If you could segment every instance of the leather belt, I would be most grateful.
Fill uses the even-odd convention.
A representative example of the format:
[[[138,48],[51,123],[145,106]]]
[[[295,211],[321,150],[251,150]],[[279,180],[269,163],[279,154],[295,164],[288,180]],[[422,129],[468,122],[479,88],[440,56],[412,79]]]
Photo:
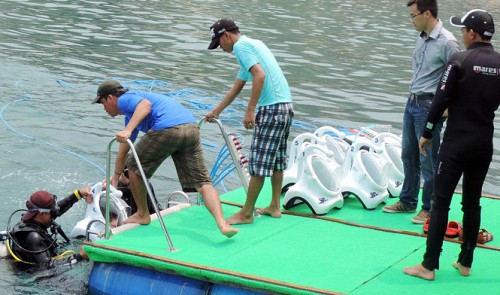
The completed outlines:
[[[425,93],[418,95],[414,93],[412,93],[411,92],[410,97],[412,101],[415,100],[419,101],[424,100],[432,100],[434,98],[434,94],[432,93]]]

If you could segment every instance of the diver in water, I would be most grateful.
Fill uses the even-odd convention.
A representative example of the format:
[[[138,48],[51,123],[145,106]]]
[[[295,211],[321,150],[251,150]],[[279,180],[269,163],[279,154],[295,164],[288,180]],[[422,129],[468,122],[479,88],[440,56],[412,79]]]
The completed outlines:
[[[66,265],[73,264],[83,259],[88,261],[88,257],[81,248],[78,254],[71,251],[67,251],[61,254],[57,254],[58,242],[55,235],[60,234],[68,243],[69,240],[60,227],[54,220],[66,212],[76,203],[83,198],[88,204],[92,203],[93,199],[89,186],[80,190],[76,190],[70,195],[62,200],[58,201],[56,196],[42,190],[34,192],[26,202],[27,212],[23,214],[20,221],[11,229],[7,229],[7,248],[9,253],[15,260],[27,265],[37,266],[43,269],[50,268],[60,265]]]
[[[129,181],[129,172],[126,166],[122,175],[120,175],[118,184],[117,189],[121,191],[123,194],[121,198],[130,206],[131,210],[130,216],[131,215],[137,212],[137,206],[133,198],[131,190],[129,186],[130,182]],[[153,198],[159,210],[163,210],[161,205],[156,198],[154,190],[152,185],[148,179],[148,184],[150,188],[153,195]],[[149,194],[147,194],[147,202],[149,214],[155,213],[154,207],[150,199]]]

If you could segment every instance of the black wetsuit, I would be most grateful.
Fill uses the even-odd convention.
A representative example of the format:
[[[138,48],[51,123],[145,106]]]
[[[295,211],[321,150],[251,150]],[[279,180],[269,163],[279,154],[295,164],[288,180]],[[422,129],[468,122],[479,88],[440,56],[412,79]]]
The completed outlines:
[[[70,263],[74,259],[81,260],[79,253],[62,259],[53,259],[58,255],[56,251],[59,244],[54,239],[55,235],[51,235],[46,227],[32,219],[31,219],[27,221],[20,220],[12,229],[10,236],[16,240],[10,242],[14,254],[20,259],[25,262],[46,268],[50,268],[57,265]],[[57,216],[58,218],[60,216],[70,209],[79,199],[73,194],[57,202],[59,209]]]
[[[431,270],[439,268],[439,258],[448,221],[448,213],[453,193],[463,173],[463,193],[462,200],[463,222],[463,243],[457,261],[466,267],[471,267],[478,234],[480,226],[481,214],[480,198],[482,193],[482,187],[492,158],[493,150],[494,116],[500,102],[500,53],[494,51],[493,47],[490,43],[482,42],[475,42],[467,50],[453,55],[446,67],[440,82],[428,116],[426,127],[423,134],[423,138],[431,138],[433,125],[440,120],[444,111],[448,108],[448,121],[439,153],[438,162],[436,166],[432,209],[427,241],[427,249],[424,257],[423,266]]]
[[[126,185],[119,181],[117,188],[118,189],[123,193],[122,198],[130,207],[131,209],[131,215],[137,212],[137,206],[133,198],[133,196],[130,188],[129,185]],[[147,199],[148,209],[149,213],[151,214],[155,213],[154,207],[152,203],[148,192],[146,198]],[[152,184],[151,184],[148,179],[148,184],[150,188],[153,195],[153,199],[155,200],[158,207],[161,212],[162,209],[160,205],[156,199],[154,190]],[[126,167],[124,171],[125,177],[129,178],[129,171],[127,167]]]

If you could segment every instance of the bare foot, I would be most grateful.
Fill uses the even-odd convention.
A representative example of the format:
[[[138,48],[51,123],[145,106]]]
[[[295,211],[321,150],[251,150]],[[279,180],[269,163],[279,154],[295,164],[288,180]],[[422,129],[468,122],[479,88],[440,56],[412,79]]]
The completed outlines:
[[[240,210],[240,211],[236,213],[227,219],[226,220],[228,224],[246,224],[253,223],[253,214],[250,214],[249,216],[245,214]]]
[[[282,215],[280,210],[279,209],[277,210],[272,209],[269,207],[265,207],[267,208],[257,208],[256,211],[258,214],[270,216],[276,218],[280,218],[281,216]]]
[[[150,215],[146,214],[147,215],[143,216],[140,215],[136,212],[123,222],[124,224],[131,223],[136,223],[140,224],[145,225],[149,224],[151,221]]]
[[[413,267],[407,267],[402,271],[406,274],[413,276],[422,278],[427,280],[431,280],[431,281],[435,279],[435,271],[426,269],[422,264],[419,264]]]
[[[466,276],[466,277],[470,276],[471,272],[471,268],[461,265],[461,263],[457,262],[453,262],[453,267],[457,269],[460,273],[462,276]]]
[[[238,233],[239,230],[236,228],[232,227],[228,224],[224,224],[226,225],[219,226],[220,232],[227,237],[230,238]]]
[[[80,246],[79,253],[83,260],[89,261],[89,258],[85,251],[84,251],[82,247],[81,248]]]

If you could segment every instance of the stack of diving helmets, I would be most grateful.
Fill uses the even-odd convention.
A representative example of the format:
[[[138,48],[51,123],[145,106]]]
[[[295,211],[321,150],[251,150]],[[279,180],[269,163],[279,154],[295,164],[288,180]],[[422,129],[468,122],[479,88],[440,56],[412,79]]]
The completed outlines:
[[[288,209],[301,204],[306,204],[315,215],[323,215],[327,213],[333,208],[341,208],[344,203],[344,199],[352,195],[358,199],[365,209],[374,209],[381,203],[385,203],[389,197],[398,197],[404,180],[403,165],[401,159],[401,138],[390,132],[379,132],[366,128],[349,135],[329,126],[324,126],[311,133],[303,133],[295,137],[291,145],[288,162],[288,167],[284,172],[283,187],[282,191],[286,192],[283,201],[284,208]]]

